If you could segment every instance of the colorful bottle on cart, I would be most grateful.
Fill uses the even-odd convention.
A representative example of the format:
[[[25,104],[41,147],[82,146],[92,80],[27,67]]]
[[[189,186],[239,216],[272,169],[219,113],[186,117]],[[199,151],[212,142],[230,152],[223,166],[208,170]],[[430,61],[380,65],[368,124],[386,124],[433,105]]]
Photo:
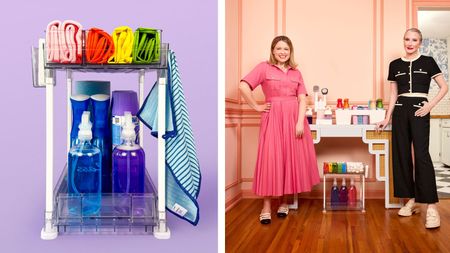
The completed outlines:
[[[132,116],[130,112],[125,112],[124,123],[121,136],[122,140],[122,144],[118,146],[114,149],[112,154],[113,164],[112,172],[113,180],[112,185],[114,193],[144,193],[145,171],[145,154],[143,149],[139,145],[135,143],[136,136],[135,125],[132,120]]]
[[[112,148],[114,148],[122,143],[121,136],[122,129],[124,122],[124,112],[127,111],[131,113],[133,117],[133,123],[135,124],[135,128],[136,136],[138,136],[139,130],[139,122],[136,116],[139,109],[139,105],[136,91],[128,90],[117,90],[112,92],[111,106],[112,128],[111,126],[112,138]],[[139,140],[138,137],[135,141],[135,143],[139,144]]]
[[[339,202],[342,204],[347,204],[348,202],[348,190],[346,185],[345,178],[343,178],[341,187],[339,191]]]
[[[354,183],[354,179],[352,177],[351,179],[350,186],[348,190],[348,202],[350,206],[355,207],[357,202],[357,191]]]
[[[331,204],[332,206],[340,204],[339,203],[339,189],[337,185],[337,181],[336,178],[334,178],[333,183],[331,190]]]
[[[96,94],[91,96],[92,105],[93,123],[93,145],[99,148],[102,154],[102,193],[110,193],[112,189],[111,166],[111,152],[112,148],[111,143],[111,136],[109,116],[109,112],[110,98],[108,95],[100,94]]]
[[[67,179],[68,183],[68,193],[73,196],[68,203],[69,207],[69,214],[76,216],[98,216],[99,214],[101,203],[102,161],[100,149],[91,144],[92,136],[90,117],[90,112],[86,111],[82,115],[81,123],[79,125],[78,138],[78,142],[70,149],[68,157],[68,175]]]
[[[84,111],[88,111],[90,100],[89,96],[79,94],[81,95],[75,95],[71,96],[70,101],[71,101],[72,117],[72,123],[70,137],[70,147],[74,146],[77,143],[78,139],[78,128],[81,122],[82,115]]]

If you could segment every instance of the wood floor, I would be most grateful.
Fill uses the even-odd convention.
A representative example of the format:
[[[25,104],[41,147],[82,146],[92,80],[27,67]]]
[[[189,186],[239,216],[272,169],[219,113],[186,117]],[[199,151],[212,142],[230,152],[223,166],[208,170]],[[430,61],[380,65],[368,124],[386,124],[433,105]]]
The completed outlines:
[[[426,214],[426,205],[421,206],[421,212],[410,217],[399,217],[397,213],[398,209],[384,209],[384,200],[366,200],[366,214],[358,211],[338,211],[322,213],[322,200],[300,199],[298,210],[291,210],[287,218],[277,218],[275,213],[278,203],[274,200],[272,204],[272,223],[268,225],[261,225],[258,219],[263,200],[257,199],[244,199],[226,213],[226,253],[243,252],[248,253],[271,252],[281,253],[288,252],[360,252],[364,253],[375,252],[414,252],[427,253],[450,252],[450,199],[441,200],[438,206],[441,219],[441,227],[436,229],[426,229],[424,225]]]

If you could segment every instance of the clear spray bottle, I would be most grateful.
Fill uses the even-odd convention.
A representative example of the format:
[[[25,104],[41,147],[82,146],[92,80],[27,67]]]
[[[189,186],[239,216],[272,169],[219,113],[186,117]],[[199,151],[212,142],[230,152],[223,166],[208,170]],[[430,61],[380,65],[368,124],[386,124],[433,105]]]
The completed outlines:
[[[72,215],[81,216],[95,216],[99,214],[101,202],[102,179],[102,156],[99,148],[91,144],[92,136],[92,125],[89,119],[90,115],[90,111],[85,111],[82,115],[78,133],[78,140],[74,146],[70,150],[68,156],[68,193],[78,197],[82,203],[78,203],[69,206],[69,211]],[[84,196],[81,198],[81,194]]]
[[[132,120],[132,116],[130,112],[125,112],[124,114],[125,122],[123,126],[121,134],[122,144],[114,148],[112,155],[113,165],[112,172],[113,180],[112,185],[113,189],[113,193],[144,193],[145,167],[145,154],[143,149],[139,145],[135,143],[136,136],[135,125]]]

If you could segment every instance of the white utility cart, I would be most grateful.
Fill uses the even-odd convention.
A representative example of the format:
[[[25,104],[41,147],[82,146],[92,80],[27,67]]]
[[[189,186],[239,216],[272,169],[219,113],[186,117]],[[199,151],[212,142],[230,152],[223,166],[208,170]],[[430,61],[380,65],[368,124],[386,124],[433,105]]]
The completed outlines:
[[[70,143],[71,115],[72,117],[70,98],[72,91],[72,72],[117,73],[133,73],[138,75],[138,86],[140,107],[144,100],[144,81],[145,73],[151,71],[157,71],[157,83],[162,86],[158,90],[158,130],[165,129],[165,95],[168,75],[167,66],[167,57],[169,45],[161,42],[160,54],[161,58],[158,63],[146,64],[104,64],[100,65],[78,64],[63,64],[47,63],[45,55],[45,39],[39,39],[39,46],[32,48],[33,86],[45,88],[46,92],[46,189],[45,222],[41,232],[41,238],[45,240],[55,239],[60,234],[68,233],[87,234],[152,234],[159,239],[170,239],[170,231],[167,225],[166,217],[165,174],[165,141],[162,137],[166,131],[158,131],[158,181],[156,190],[147,172],[145,190],[144,194],[102,194],[102,201],[101,212],[96,216],[86,216],[82,214],[74,216],[69,214],[67,206],[75,204],[83,205],[83,195],[72,197],[73,194],[67,194],[67,165],[64,169],[56,185],[54,185],[54,148],[53,144],[54,138],[54,87],[56,83],[56,73],[64,71],[66,75],[67,103],[67,152],[69,148]],[[141,146],[143,146],[143,124],[141,123],[139,137]]]

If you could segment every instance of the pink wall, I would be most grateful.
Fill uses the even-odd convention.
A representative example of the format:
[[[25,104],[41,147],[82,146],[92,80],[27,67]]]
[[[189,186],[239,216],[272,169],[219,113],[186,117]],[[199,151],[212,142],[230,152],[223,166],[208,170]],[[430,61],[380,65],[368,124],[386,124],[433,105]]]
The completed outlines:
[[[331,0],[303,1],[295,0],[226,0],[226,7],[226,181],[226,204],[228,209],[242,197],[254,197],[250,190],[255,161],[259,127],[259,115],[251,110],[241,97],[238,90],[239,80],[259,62],[268,59],[271,39],[276,35],[285,34],[292,39],[295,49],[295,58],[304,77],[308,92],[312,92],[312,86],[317,85],[328,88],[330,92],[328,98],[330,104],[334,104],[337,98],[349,98],[353,104],[366,104],[369,99],[382,98],[387,102],[389,87],[386,81],[388,64],[394,58],[401,56],[403,51],[402,40],[403,32],[415,22],[413,12],[417,10],[417,6],[448,5],[449,1],[379,0],[366,1],[356,0],[339,1]],[[368,181],[368,197],[383,197],[384,182],[376,182],[374,174],[374,158],[368,154],[367,145],[358,140],[329,139],[316,145],[319,166],[323,161],[344,160],[358,160],[368,163],[372,169]],[[302,195],[306,197],[317,197],[321,195],[320,185],[313,189],[313,193]],[[264,101],[264,97],[259,87],[254,93],[258,101]],[[340,149],[345,144],[346,150]],[[337,150],[343,150],[340,154]]]

